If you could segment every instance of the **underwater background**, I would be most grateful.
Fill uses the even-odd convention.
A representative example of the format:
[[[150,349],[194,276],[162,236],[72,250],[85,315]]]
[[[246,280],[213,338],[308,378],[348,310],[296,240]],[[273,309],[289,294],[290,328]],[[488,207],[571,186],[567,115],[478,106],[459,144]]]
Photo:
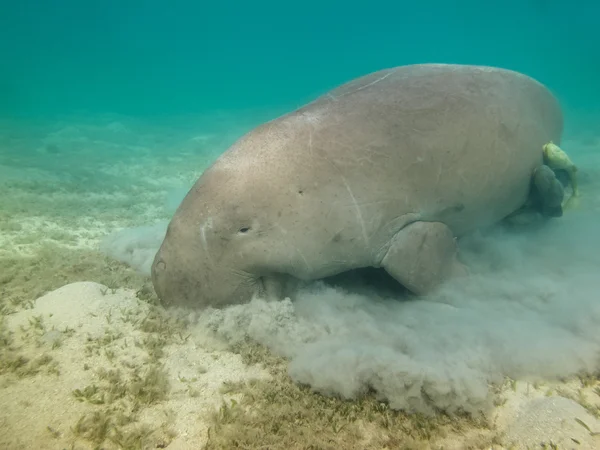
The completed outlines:
[[[0,51],[3,59],[0,80],[1,113],[43,117],[76,112],[129,114],[139,116],[155,116],[253,108],[283,109],[295,106],[344,81],[375,70],[409,63],[434,62],[489,64],[521,71],[538,79],[556,91],[566,106],[588,111],[598,111],[599,36],[597,30],[600,5],[592,0],[509,0],[501,2],[483,2],[474,0],[413,2],[403,1],[360,2],[307,0],[288,4],[273,0],[253,2],[137,1],[28,1],[4,2],[0,8]]]
[[[499,449],[504,448],[600,448],[600,239],[596,230],[600,217],[600,2],[544,0],[391,2],[315,1],[115,1],[24,0],[0,3],[0,449],[303,448]],[[160,305],[148,277],[150,264],[176,206],[204,169],[244,133],[356,77],[392,66],[430,62],[492,65],[520,71],[544,83],[557,95],[566,118],[563,146],[579,168],[581,206],[543,228],[516,233],[496,230],[467,237],[460,247],[475,276],[465,286],[451,286],[426,301],[410,302],[353,279],[355,290],[317,283],[301,292],[297,300],[269,303],[259,300],[217,311],[167,310]]]

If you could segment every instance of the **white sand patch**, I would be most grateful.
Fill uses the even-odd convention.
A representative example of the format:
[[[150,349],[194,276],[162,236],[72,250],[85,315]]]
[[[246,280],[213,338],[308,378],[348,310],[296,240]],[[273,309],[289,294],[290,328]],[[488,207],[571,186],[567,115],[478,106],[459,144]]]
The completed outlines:
[[[523,450],[562,449],[595,450],[600,448],[600,420],[571,396],[582,398],[594,396],[600,400],[598,396],[593,393],[593,389],[582,389],[578,380],[542,385],[535,385],[525,382],[516,382],[508,380],[499,396],[499,405],[490,413],[491,431],[475,429],[467,431],[460,435],[452,434],[436,442],[437,447],[446,450],[463,450],[467,448],[481,448],[497,450]],[[475,443],[488,441],[491,436],[495,445],[484,447]],[[557,395],[562,391],[566,396]],[[595,405],[600,405],[596,400]]]
[[[7,373],[0,377],[0,447],[13,449],[24,448],[48,449],[53,448],[91,448],[95,447],[73,431],[81,418],[109,417],[108,436],[103,448],[117,448],[114,440],[135,436],[135,431],[144,426],[149,430],[141,442],[159,445],[173,441],[168,447],[178,449],[199,448],[206,438],[206,415],[219,406],[224,397],[218,392],[223,383],[265,377],[266,373],[257,368],[243,366],[239,356],[223,351],[199,329],[191,333],[184,328],[169,328],[150,306],[136,298],[131,290],[112,290],[96,283],[81,282],[67,285],[38,299],[32,308],[7,317],[7,328],[13,333],[14,345],[20,353],[34,360],[41,357],[52,360],[42,364],[38,374]],[[166,375],[166,397],[153,402],[143,403],[157,386],[150,375],[155,375],[159,381],[161,372]],[[117,415],[122,412],[134,421],[130,424],[120,424]],[[142,399],[133,413],[134,406],[134,399]],[[170,332],[176,336],[164,336]]]
[[[600,439],[597,434],[600,429],[600,420],[593,416],[580,405],[574,401],[563,397],[543,397],[526,402],[513,418],[513,422],[506,428],[505,442],[514,448],[521,449],[533,448],[541,443],[548,445],[554,445],[558,448],[573,448],[589,450],[599,449]]]
[[[598,407],[600,398],[589,388],[583,388],[577,380],[535,388],[530,383],[518,383],[514,389],[507,389],[504,394],[505,403],[495,411],[495,423],[502,443],[507,447],[515,450],[539,448],[544,444],[549,448],[592,450],[600,448],[600,420],[583,406]],[[558,395],[557,392],[562,392],[565,396]],[[592,405],[587,399],[592,400]]]

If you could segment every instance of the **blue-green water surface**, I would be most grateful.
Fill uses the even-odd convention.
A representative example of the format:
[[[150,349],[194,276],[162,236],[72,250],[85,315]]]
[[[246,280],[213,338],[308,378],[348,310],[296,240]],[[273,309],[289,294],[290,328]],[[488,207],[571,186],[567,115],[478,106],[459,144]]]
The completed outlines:
[[[259,108],[287,109],[298,105],[329,88],[370,71],[407,63],[434,62],[490,64],[522,71],[539,79],[556,91],[566,108],[599,112],[600,35],[597,31],[600,3],[589,0],[509,0],[498,2],[467,0],[391,1],[311,0],[288,2],[268,0],[211,2],[187,0],[111,0],[82,2],[71,0],[19,0],[0,4],[0,113],[4,115],[46,116],[84,112],[163,116],[219,110]]]

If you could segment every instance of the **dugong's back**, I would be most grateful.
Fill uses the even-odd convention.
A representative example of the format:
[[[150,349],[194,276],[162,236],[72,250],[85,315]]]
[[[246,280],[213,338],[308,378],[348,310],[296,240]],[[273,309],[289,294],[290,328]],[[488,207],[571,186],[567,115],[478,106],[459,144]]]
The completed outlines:
[[[280,140],[281,157],[287,160],[286,166],[295,168],[287,175],[292,183],[305,184],[307,180],[320,180],[321,197],[344,203],[342,197],[349,196],[348,209],[360,205],[362,217],[372,218],[372,227],[381,226],[405,214],[417,214],[421,220],[442,220],[458,235],[472,228],[499,220],[522,205],[528,193],[531,172],[542,160],[542,145],[549,141],[560,142],[562,130],[562,115],[558,102],[544,86],[527,76],[508,70],[475,66],[427,64],[401,67],[376,72],[341,86],[294,112],[258,128],[251,139]],[[270,158],[273,146],[256,151]]]

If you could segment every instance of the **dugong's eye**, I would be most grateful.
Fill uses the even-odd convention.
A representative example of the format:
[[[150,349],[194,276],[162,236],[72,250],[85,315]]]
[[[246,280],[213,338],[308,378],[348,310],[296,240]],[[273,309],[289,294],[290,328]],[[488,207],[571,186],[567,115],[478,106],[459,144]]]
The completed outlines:
[[[252,228],[248,227],[243,227],[241,228],[240,228],[238,232],[241,234],[247,233]]]

